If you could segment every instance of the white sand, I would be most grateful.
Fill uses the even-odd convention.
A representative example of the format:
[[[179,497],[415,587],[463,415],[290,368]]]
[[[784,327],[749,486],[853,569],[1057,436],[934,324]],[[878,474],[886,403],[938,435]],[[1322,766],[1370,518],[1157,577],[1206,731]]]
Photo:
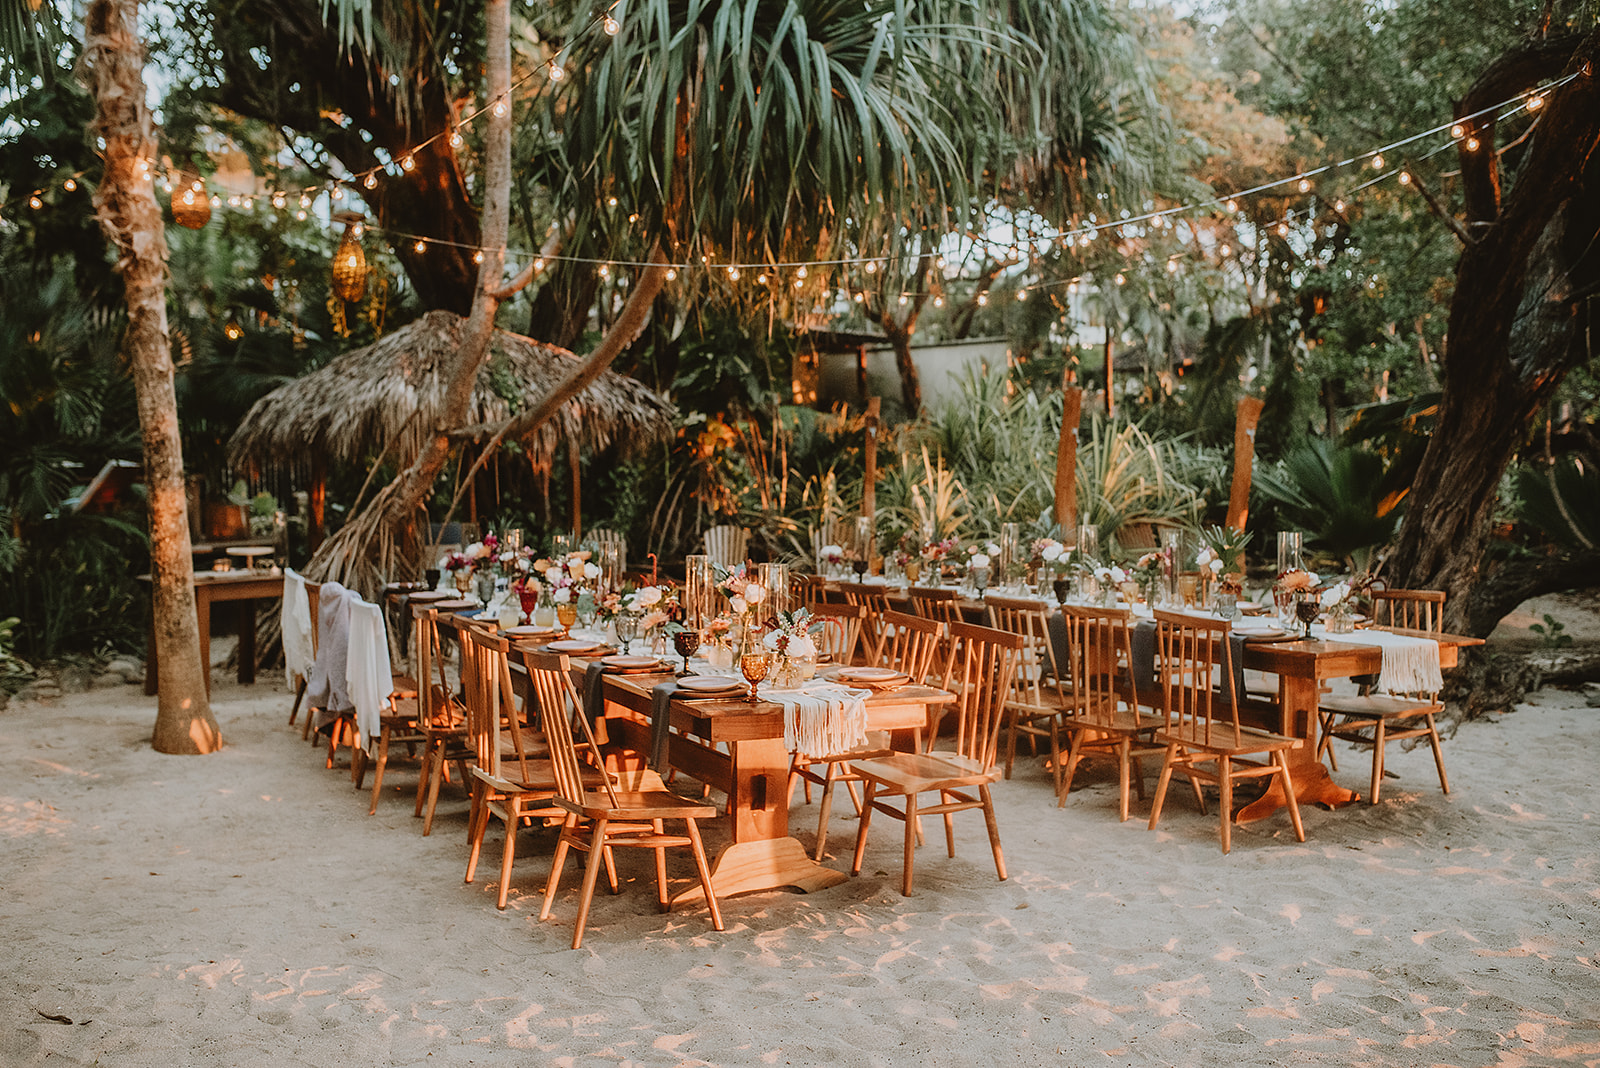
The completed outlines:
[[[1393,753],[1384,804],[1306,813],[1309,842],[1297,846],[1283,816],[1236,831],[1231,857],[1217,850],[1216,823],[1176,789],[1159,831],[1116,821],[1114,783],[1101,771],[1058,812],[1036,761],[996,791],[1011,880],[997,883],[977,815],[959,822],[958,859],[946,860],[938,841],[919,855],[916,897],[900,897],[897,827],[875,828],[864,876],[819,894],[769,893],[724,901],[727,932],[713,933],[703,911],[656,914],[647,855],[624,855],[625,895],[599,895],[583,950],[568,949],[576,900],[572,873],[551,923],[537,921],[551,838],[526,834],[507,912],[492,907],[499,834],[493,829],[478,885],[464,886],[465,804],[453,797],[426,840],[408,802],[415,772],[402,765],[378,815],[287,726],[282,685],[236,686],[219,678],[214,703],[229,747],[210,758],[163,757],[147,746],[154,704],[131,687],[9,707],[0,720],[9,773],[0,795],[0,1065],[194,1066],[843,1064],[1024,1065],[1508,1065],[1600,1064],[1600,792],[1594,784],[1600,717],[1573,694],[1543,692],[1510,717],[1464,725],[1445,749],[1455,794],[1441,796],[1426,750]],[[1364,791],[1366,764],[1352,752],[1335,778]],[[836,820],[834,849],[846,851],[855,823]],[[809,843],[815,809],[800,808],[796,833]]]

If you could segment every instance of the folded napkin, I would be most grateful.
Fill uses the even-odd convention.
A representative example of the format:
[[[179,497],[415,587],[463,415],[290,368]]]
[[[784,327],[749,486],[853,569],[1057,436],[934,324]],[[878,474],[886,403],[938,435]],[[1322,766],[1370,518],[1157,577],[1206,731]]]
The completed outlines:
[[[814,756],[842,753],[865,744],[867,740],[865,700],[872,692],[829,683],[817,683],[799,690],[769,693],[766,697],[784,708],[784,744],[789,751]]]
[[[1327,636],[1328,640],[1351,644],[1378,646],[1382,648],[1382,666],[1376,683],[1379,688],[1394,693],[1435,693],[1442,688],[1442,675],[1439,663],[1439,644],[1433,639],[1369,629],[1346,634]]]
[[[584,712],[592,727],[597,725],[604,716],[605,703],[603,682],[604,666],[600,659],[589,661],[586,668],[582,692]]]
[[[651,691],[651,751],[649,757],[651,767],[661,773],[666,773],[669,765],[670,704],[677,691],[677,683],[675,679],[658,684]]]
[[[1154,620],[1142,620],[1133,626],[1130,642],[1133,675],[1140,695],[1149,694],[1151,702],[1159,702],[1162,691],[1162,677],[1156,671],[1157,641],[1157,628]],[[1215,699],[1221,699],[1224,708],[1236,701],[1235,695],[1244,695],[1243,662],[1246,636],[1230,631],[1228,638],[1231,673],[1219,679]]]

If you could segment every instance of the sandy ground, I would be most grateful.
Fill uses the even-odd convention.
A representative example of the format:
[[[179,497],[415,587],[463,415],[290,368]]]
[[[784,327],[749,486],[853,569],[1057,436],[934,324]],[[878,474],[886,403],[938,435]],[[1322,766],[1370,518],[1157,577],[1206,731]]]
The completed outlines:
[[[875,831],[863,876],[818,894],[768,893],[724,901],[727,932],[712,932],[705,912],[655,913],[646,856],[624,856],[624,896],[599,895],[583,950],[569,950],[576,895],[570,880],[550,923],[537,921],[551,838],[525,835],[508,911],[495,910],[490,884],[464,885],[465,803],[452,796],[428,839],[410,813],[414,770],[400,767],[377,814],[285,724],[289,700],[279,681],[241,688],[219,676],[213,699],[228,747],[206,758],[161,757],[147,746],[155,705],[131,686],[12,706],[0,715],[0,743],[12,769],[0,793],[0,1065],[206,1066],[449,1065],[1100,1065],[1600,1065],[1600,792],[1593,784],[1600,718],[1577,694],[1543,691],[1507,717],[1463,725],[1446,747],[1454,794],[1441,795],[1426,750],[1393,753],[1384,804],[1305,813],[1309,842],[1296,845],[1282,816],[1237,831],[1231,856],[1218,852],[1215,822],[1177,790],[1157,832],[1115,820],[1115,785],[1102,770],[1059,811],[1036,761],[996,791],[1011,880],[997,883],[977,816],[959,822],[957,860],[935,845],[919,855],[916,897],[898,895],[898,839]],[[1362,789],[1365,765],[1351,752],[1335,778]],[[800,808],[795,832],[809,843],[815,809]],[[847,849],[855,822],[835,822],[835,851]]]

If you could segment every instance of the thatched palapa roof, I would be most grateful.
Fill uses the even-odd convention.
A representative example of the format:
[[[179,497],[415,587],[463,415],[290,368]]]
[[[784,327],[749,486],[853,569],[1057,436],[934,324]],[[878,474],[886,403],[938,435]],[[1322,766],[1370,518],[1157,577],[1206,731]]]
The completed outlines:
[[[314,455],[361,465],[389,445],[388,458],[405,464],[415,457],[443,402],[447,370],[459,351],[465,319],[447,311],[433,311],[366,347],[344,354],[318,370],[274,390],[256,402],[229,440],[229,461],[237,470],[252,466],[264,470],[298,467]],[[618,443],[635,448],[671,435],[675,410],[668,401],[628,376],[608,371],[562,408],[556,418],[520,442],[536,467],[549,468],[559,443],[574,440],[593,451]],[[516,410],[524,410],[552,391],[581,362],[572,352],[506,331],[496,329],[489,358],[478,375],[468,421],[473,424],[497,423],[515,413],[505,395],[516,397]]]

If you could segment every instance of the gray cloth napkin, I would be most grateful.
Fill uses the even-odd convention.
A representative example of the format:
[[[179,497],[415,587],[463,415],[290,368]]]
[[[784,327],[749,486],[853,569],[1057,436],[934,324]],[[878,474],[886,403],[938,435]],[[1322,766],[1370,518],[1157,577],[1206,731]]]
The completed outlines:
[[[670,704],[677,691],[676,679],[657,684],[651,692],[651,743],[650,766],[660,773],[665,773],[669,766]]]
[[[597,725],[604,716],[605,704],[603,678],[604,666],[599,659],[594,659],[587,665],[583,685],[583,710],[592,727]]]
[[[1133,629],[1130,643],[1133,675],[1139,681],[1138,688],[1141,693],[1158,694],[1162,692],[1161,681],[1156,671],[1157,629],[1154,621],[1141,621]],[[1224,705],[1235,703],[1235,696],[1246,693],[1243,674],[1243,662],[1245,647],[1245,636],[1230,631],[1228,638],[1232,673],[1222,679],[1217,692]]]

